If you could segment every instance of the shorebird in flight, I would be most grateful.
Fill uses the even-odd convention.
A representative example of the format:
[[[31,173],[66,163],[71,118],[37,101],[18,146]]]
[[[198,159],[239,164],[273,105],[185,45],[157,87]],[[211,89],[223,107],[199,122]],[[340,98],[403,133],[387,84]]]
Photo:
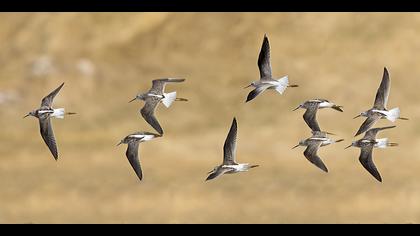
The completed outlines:
[[[363,138],[359,140],[352,142],[346,149],[353,146],[361,149],[361,154],[360,152],[359,160],[363,167],[376,179],[380,182],[382,182],[382,178],[373,161],[372,154],[374,147],[381,148],[386,148],[390,146],[398,146],[398,144],[396,143],[389,142],[387,138],[377,139],[376,140],[376,136],[379,131],[396,127],[397,126],[388,126],[390,127],[375,128],[368,130]]]
[[[120,143],[116,145],[118,146],[122,144],[128,144],[127,150],[126,152],[126,156],[129,162],[139,179],[141,181],[143,177],[142,171],[138,154],[139,144],[139,143],[149,141],[155,138],[160,137],[161,137],[161,135],[148,132],[137,132],[126,136],[122,141],[121,139]]]
[[[187,99],[181,98],[176,98],[176,92],[166,93],[164,91],[166,83],[179,83],[185,81],[185,79],[165,78],[163,79],[157,79],[152,81],[152,88],[148,92],[139,94],[133,99],[130,102],[137,100],[142,100],[146,103],[140,111],[141,115],[146,121],[149,124],[161,135],[163,134],[163,130],[160,125],[154,114],[157,106],[161,101],[168,109],[174,101],[188,101]]]
[[[56,161],[58,158],[58,151],[50,118],[53,117],[63,119],[65,115],[72,115],[77,113],[69,112],[66,113],[64,108],[60,108],[56,109],[52,108],[53,99],[54,99],[64,85],[63,82],[58,88],[53,91],[48,95],[42,99],[41,107],[28,113],[24,118],[31,116],[38,118],[40,127],[40,132],[43,139],[46,144],[51,152]]]
[[[256,88],[250,92],[247,97],[246,102],[250,101],[263,92],[267,89],[274,89],[282,95],[287,87],[298,87],[298,85],[289,85],[288,76],[285,76],[279,79],[273,79],[271,66],[270,59],[270,47],[267,35],[265,34],[261,50],[259,54],[258,63],[260,74],[260,80],[253,82],[245,88],[252,87]]]
[[[298,145],[294,146],[292,149],[296,148],[300,146],[305,146],[307,147],[304,152],[304,157],[305,155],[306,159],[319,168],[325,172],[329,172],[327,168],[317,153],[319,148],[323,146],[325,146],[343,141],[345,139],[334,140],[328,137],[327,134],[334,135],[331,133],[319,131],[312,131],[312,136],[309,138],[300,141]]]
[[[305,114],[304,112],[303,118],[306,123],[311,129],[313,131],[321,131],[321,130],[318,123],[316,119],[316,114],[318,109],[329,108],[331,108],[338,111],[343,112],[342,107],[342,106],[335,105],[335,104],[325,99],[313,99],[311,100],[305,101],[305,102],[301,104],[292,111],[294,111],[300,108],[306,109]]]
[[[223,163],[220,165],[215,167],[212,171],[208,172],[209,176],[207,177],[206,181],[216,178],[224,174],[230,174],[247,171],[252,168],[258,167],[260,165],[251,165],[247,163],[239,164],[235,162],[236,149],[237,129],[237,125],[236,118],[234,118],[229,132],[224,144],[224,149],[223,147],[224,152]]]
[[[385,66],[382,80],[380,85],[377,91],[375,99],[373,108],[363,112],[352,119],[354,119],[363,116],[367,118],[361,126],[357,132],[355,136],[357,136],[365,132],[371,128],[379,119],[387,119],[392,122],[394,122],[398,119],[405,120],[409,119],[400,117],[400,111],[399,107],[389,110],[386,108],[389,95],[390,91],[390,80],[388,71]]]

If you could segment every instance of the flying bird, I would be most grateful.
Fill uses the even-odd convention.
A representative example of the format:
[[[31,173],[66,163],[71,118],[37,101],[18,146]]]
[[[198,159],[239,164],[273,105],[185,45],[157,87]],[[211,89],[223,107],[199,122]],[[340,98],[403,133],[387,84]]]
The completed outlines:
[[[390,146],[398,146],[398,144],[396,143],[389,142],[387,138],[377,139],[376,140],[376,136],[379,131],[396,127],[397,126],[387,126],[389,127],[375,128],[371,129],[367,131],[362,139],[351,142],[353,143],[344,149],[346,149],[353,146],[361,149],[361,154],[360,152],[359,160],[363,167],[376,179],[380,182],[382,182],[382,178],[380,174],[373,161],[372,153],[374,148],[386,148]]]
[[[333,135],[332,133],[319,131],[312,131],[312,136],[309,138],[300,141],[298,145],[294,146],[292,149],[296,148],[300,146],[306,146],[306,148],[304,152],[304,156],[305,156],[307,160],[317,167],[325,172],[329,172],[326,166],[321,159],[317,153],[319,148],[325,146],[343,141],[345,139],[334,140],[328,137],[327,134]]]
[[[338,111],[343,112],[342,107],[335,104],[325,99],[313,99],[311,100],[305,101],[305,102],[301,104],[292,111],[294,111],[300,108],[306,109],[305,114],[304,112],[303,118],[306,123],[311,129],[313,131],[321,131],[321,130],[318,123],[316,119],[316,114],[318,109],[329,108],[331,108]]]
[[[43,139],[53,156],[55,160],[58,160],[58,151],[56,142],[51,122],[51,117],[63,119],[65,115],[72,115],[77,113],[71,112],[65,112],[65,108],[60,108],[56,109],[52,108],[52,104],[55,97],[59,92],[64,85],[63,82],[58,88],[53,91],[48,95],[42,99],[40,108],[39,108],[28,113],[24,118],[31,116],[38,118],[40,127],[40,132]]]
[[[137,100],[141,100],[146,103],[140,111],[140,112],[145,121],[153,127],[159,134],[163,135],[163,130],[157,119],[155,115],[155,111],[157,106],[161,101],[168,109],[174,101],[189,101],[184,98],[177,98],[176,92],[166,93],[164,91],[167,83],[179,83],[185,81],[185,79],[165,78],[163,79],[157,79],[152,81],[152,88],[148,92],[139,94],[133,99],[130,102]]]
[[[275,89],[278,93],[283,94],[287,87],[298,87],[298,85],[289,85],[288,76],[285,76],[279,79],[273,79],[271,66],[270,59],[270,47],[268,38],[266,34],[264,36],[262,47],[260,51],[258,61],[258,65],[260,73],[260,80],[252,82],[252,83],[244,88],[252,87],[256,88],[250,92],[247,97],[246,102],[253,100],[257,96],[263,92],[268,89]]]
[[[118,146],[122,144],[128,144],[128,146],[126,152],[126,156],[130,164],[141,182],[142,178],[143,180],[143,175],[140,163],[138,152],[139,147],[139,143],[149,141],[153,139],[161,136],[160,134],[156,134],[148,132],[137,132],[126,136],[122,141],[121,139],[120,143],[116,145]]]
[[[389,110],[386,108],[389,95],[390,91],[390,80],[388,71],[386,67],[384,67],[384,71],[382,80],[380,85],[377,91],[375,99],[373,108],[363,112],[352,119],[354,119],[363,116],[367,118],[363,123],[355,135],[356,136],[360,135],[368,130],[380,119],[387,119],[392,122],[394,122],[398,119],[405,120],[409,120],[406,118],[400,117],[400,111],[399,107]]]
[[[241,164],[236,163],[235,159],[236,153],[237,126],[236,118],[234,118],[229,132],[227,137],[225,141],[223,151],[224,151],[223,162],[221,165],[215,167],[212,171],[208,172],[208,176],[206,181],[216,178],[224,174],[230,174],[247,171],[252,168],[258,167],[260,165],[251,165],[247,163]]]

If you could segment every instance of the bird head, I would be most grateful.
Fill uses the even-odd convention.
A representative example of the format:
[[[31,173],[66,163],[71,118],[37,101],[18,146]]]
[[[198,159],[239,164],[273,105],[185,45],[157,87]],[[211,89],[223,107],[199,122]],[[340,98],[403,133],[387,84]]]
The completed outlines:
[[[298,144],[291,148],[294,149],[302,145],[304,145],[304,140],[300,140]]]
[[[353,118],[354,119],[355,119],[362,116],[367,116],[367,112],[365,111],[363,112],[362,112],[358,115]]]
[[[30,112],[26,115],[22,118],[25,118],[29,116],[34,116],[35,118],[36,114],[36,111],[32,111]]]
[[[356,142],[354,140],[350,145],[345,148],[345,149],[349,148],[353,146],[355,146]]]
[[[291,111],[295,111],[303,106],[303,104],[301,104],[294,109]]]
[[[207,173],[207,174],[211,174],[216,172],[218,168],[218,166],[215,166],[217,167],[213,167],[215,168]]]
[[[255,86],[255,82],[252,82],[252,83],[245,87],[244,88],[244,89],[252,86]]]
[[[144,94],[140,94],[136,95],[137,96],[128,102],[130,103],[136,100],[144,100],[145,96]]]

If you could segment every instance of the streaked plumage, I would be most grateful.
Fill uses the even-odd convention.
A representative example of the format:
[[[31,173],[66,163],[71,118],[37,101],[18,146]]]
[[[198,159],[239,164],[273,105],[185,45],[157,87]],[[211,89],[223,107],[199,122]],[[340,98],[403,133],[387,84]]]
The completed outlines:
[[[164,90],[167,83],[179,83],[185,81],[185,79],[165,78],[163,79],[157,79],[152,81],[152,88],[148,92],[139,94],[135,98],[130,101],[131,102],[138,99],[144,101],[145,103],[143,107],[140,112],[145,121],[153,127],[159,134],[163,135],[163,130],[157,119],[155,115],[155,111],[159,103],[163,102],[165,106],[168,107],[172,104],[173,101],[189,101],[184,98],[176,98],[176,92],[169,93],[165,93]]]
[[[223,150],[224,150],[223,162],[221,166],[216,166],[213,170],[209,172],[206,181],[216,178],[224,174],[230,174],[247,171],[251,168],[258,167],[258,165],[251,165],[247,163],[241,164],[236,163],[235,159],[236,153],[237,128],[236,117],[234,118],[230,129],[227,137],[225,141]]]
[[[343,141],[343,139],[335,140],[333,140],[326,135],[330,133],[319,131],[312,131],[312,136],[309,138],[300,141],[299,144],[293,147],[294,148],[301,146],[305,146],[307,147],[304,152],[304,156],[305,156],[307,160],[317,167],[325,172],[329,172],[326,166],[321,159],[317,153],[319,148],[320,147]]]
[[[42,99],[40,108],[30,112],[24,117],[33,116],[39,119],[40,132],[41,136],[48,147],[55,160],[58,160],[59,155],[57,146],[52,127],[51,121],[50,117],[64,118],[64,115],[67,115],[77,114],[72,112],[65,113],[64,108],[56,109],[52,108],[52,104],[55,97],[59,92],[64,85],[63,82],[61,85],[45,97]]]
[[[265,33],[262,46],[259,54],[258,61],[258,65],[260,73],[260,80],[253,82],[248,86],[244,88],[252,87],[256,88],[250,92],[247,97],[246,102],[248,102],[252,100],[267,89],[274,89],[282,95],[287,87],[299,87],[296,85],[289,85],[288,77],[286,76],[279,79],[273,79],[270,58],[270,47],[267,35]]]
[[[352,144],[345,148],[353,147],[351,146],[357,147],[361,149],[359,160],[363,167],[376,179],[380,182],[382,182],[382,178],[376,166],[373,161],[372,153],[374,147],[378,147],[383,148],[390,146],[396,146],[399,144],[395,143],[388,142],[388,139],[376,139],[376,136],[379,131],[396,127],[397,126],[387,126],[389,127],[375,128],[371,129],[367,131],[362,139],[352,142]]]
[[[143,174],[142,170],[138,153],[139,151],[139,143],[149,141],[153,139],[161,136],[160,134],[156,134],[148,132],[136,132],[125,137],[117,146],[121,144],[127,144],[126,156],[130,164],[141,182],[142,178],[143,180]]]
[[[363,112],[359,115],[353,118],[356,118],[362,116],[367,117],[367,118],[356,133],[355,136],[357,136],[365,132],[371,128],[379,119],[387,119],[394,123],[396,119],[408,120],[409,119],[400,117],[400,112],[399,108],[395,108],[387,111],[387,105],[388,99],[390,92],[390,81],[388,69],[384,67],[384,71],[381,83],[377,91],[375,98],[374,104],[372,108],[368,110]]]
[[[321,131],[321,130],[318,123],[316,119],[316,114],[318,109],[329,108],[331,108],[338,111],[343,112],[342,107],[342,106],[335,105],[335,104],[325,99],[313,99],[311,100],[305,101],[305,102],[301,104],[292,111],[294,111],[300,108],[306,109],[305,114],[304,112],[303,118],[306,123],[311,129],[313,131]]]

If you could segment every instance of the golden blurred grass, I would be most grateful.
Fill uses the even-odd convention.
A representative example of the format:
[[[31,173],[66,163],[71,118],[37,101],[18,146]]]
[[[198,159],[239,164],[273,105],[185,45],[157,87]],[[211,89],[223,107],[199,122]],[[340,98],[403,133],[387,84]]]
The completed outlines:
[[[361,223],[420,223],[420,188],[417,182],[420,160],[418,156],[420,136],[418,94],[420,69],[416,60],[420,47],[420,14],[414,13],[27,13],[2,13],[0,24],[0,93],[10,91],[17,93],[19,98],[8,103],[0,103],[0,158],[0,223]],[[374,151],[375,160],[384,180],[382,184],[375,181],[358,163],[358,149],[343,150],[363,120],[350,119],[371,106],[385,66],[389,69],[392,83],[389,107],[399,106],[409,121],[395,123],[399,127],[379,134],[401,144],[396,148]],[[140,145],[140,154],[145,177],[143,182],[138,182],[124,155],[125,147],[115,147],[116,143],[128,133],[141,130],[152,130],[137,113],[142,103],[126,103],[138,92],[148,89],[153,78],[168,77],[187,77],[185,84],[167,86],[168,91],[176,90],[180,96],[188,98],[189,103],[176,103],[169,109],[160,106],[157,115],[165,131],[165,137]],[[303,149],[291,150],[295,143],[311,134],[302,119],[302,111],[290,112],[303,100],[319,97],[329,99],[345,107],[344,113],[327,110],[320,112],[318,117],[322,128],[345,138],[345,142],[320,149],[320,154],[331,172],[325,175],[303,157]],[[22,116],[39,105],[40,99],[63,81],[67,83],[55,101],[55,106],[78,112],[77,116],[53,121],[61,156],[59,162],[54,161],[40,137],[36,120],[21,120]],[[282,97],[270,90],[247,105],[243,103],[249,90],[241,89],[259,76],[256,62],[264,33],[269,34],[273,75],[280,77],[285,75],[301,87],[287,90]],[[205,174],[221,161],[223,144],[233,115],[238,118],[238,160],[262,165],[248,173],[225,176],[204,184]],[[378,125],[387,125],[388,121],[381,121]]]

